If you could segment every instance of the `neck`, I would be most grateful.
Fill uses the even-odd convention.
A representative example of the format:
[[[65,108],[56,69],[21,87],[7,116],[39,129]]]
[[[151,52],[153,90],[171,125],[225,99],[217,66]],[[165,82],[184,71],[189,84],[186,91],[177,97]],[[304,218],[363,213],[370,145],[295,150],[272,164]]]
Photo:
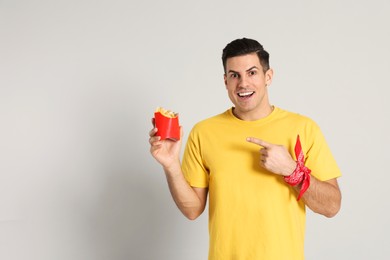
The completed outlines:
[[[256,111],[251,111],[247,112],[243,111],[238,111],[233,107],[232,111],[234,115],[235,116],[240,119],[246,121],[255,121],[266,117],[271,114],[275,107],[269,104],[268,105],[263,107],[264,108],[259,109]]]

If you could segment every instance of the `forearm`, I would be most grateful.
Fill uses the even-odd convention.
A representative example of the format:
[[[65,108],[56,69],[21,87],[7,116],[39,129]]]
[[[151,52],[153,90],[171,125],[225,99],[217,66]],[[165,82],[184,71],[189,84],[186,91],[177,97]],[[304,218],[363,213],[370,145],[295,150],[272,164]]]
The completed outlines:
[[[304,194],[302,198],[305,203],[311,210],[315,212],[323,215],[327,217],[332,217],[336,215],[339,210],[341,206],[341,193],[338,186],[336,179],[328,181],[320,181],[313,176],[311,176],[310,186]],[[298,193],[300,189],[299,186],[295,186]]]
[[[180,164],[177,164],[169,169],[165,168],[164,169],[170,192],[174,201],[181,212],[189,219],[193,220],[197,218],[204,210],[205,204],[199,197],[192,187],[188,184],[183,175]]]

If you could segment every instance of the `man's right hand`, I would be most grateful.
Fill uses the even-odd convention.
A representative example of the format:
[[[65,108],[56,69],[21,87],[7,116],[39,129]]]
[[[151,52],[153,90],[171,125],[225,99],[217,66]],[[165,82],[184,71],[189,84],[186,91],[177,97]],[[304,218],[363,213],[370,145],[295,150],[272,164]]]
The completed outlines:
[[[156,136],[157,130],[159,130],[155,127],[154,120],[152,122],[154,127],[149,133],[150,139],[149,137],[149,142],[151,146],[150,151],[153,157],[162,165],[164,169],[169,169],[180,166],[180,154],[181,142],[183,133],[182,131],[182,127],[180,127],[180,133],[181,137],[180,140],[176,141],[168,139],[161,140],[160,136]]]
[[[158,136],[156,136],[157,130],[154,123],[154,119],[152,121],[154,128],[149,133],[150,136],[149,141],[151,146],[150,151],[152,155],[163,167],[166,175],[169,188],[172,196],[176,204],[180,210],[188,219],[193,220],[197,218],[204,211],[207,199],[208,188],[201,188],[191,187],[184,177],[181,169],[180,160],[180,154],[181,142],[183,134],[182,127],[180,127],[180,140],[176,141],[168,139],[163,140]]]

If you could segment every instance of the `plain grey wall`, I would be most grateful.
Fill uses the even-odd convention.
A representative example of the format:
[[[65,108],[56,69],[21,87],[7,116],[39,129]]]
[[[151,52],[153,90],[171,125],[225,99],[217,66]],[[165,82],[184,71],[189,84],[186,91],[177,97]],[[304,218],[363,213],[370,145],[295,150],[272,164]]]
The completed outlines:
[[[343,173],[340,183],[343,194],[342,211],[333,220],[308,212],[306,244],[306,259],[388,259],[390,252],[390,216],[388,188],[389,184],[390,107],[388,102],[390,58],[390,2],[386,0],[358,1],[220,1],[158,1],[92,0],[42,1],[0,0],[0,259],[79,260],[132,259],[136,260],[175,259],[198,260],[207,258],[208,237],[207,212],[194,222],[186,220],[179,212],[172,201],[161,168],[149,155],[148,134],[154,109],[161,106],[178,111],[186,136],[196,122],[225,110],[231,106],[223,85],[223,72],[220,60],[222,48],[232,40],[243,36],[258,39],[271,54],[271,64],[275,71],[275,78],[270,90],[271,101],[274,105],[312,117],[321,127]]]

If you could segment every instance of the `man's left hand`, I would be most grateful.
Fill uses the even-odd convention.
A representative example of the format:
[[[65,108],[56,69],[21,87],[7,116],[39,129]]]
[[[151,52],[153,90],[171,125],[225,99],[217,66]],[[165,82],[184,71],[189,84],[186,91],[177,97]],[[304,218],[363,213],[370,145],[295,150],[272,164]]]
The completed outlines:
[[[260,158],[259,162],[260,166],[261,166],[267,170],[276,174],[284,176],[288,176],[292,174],[296,167],[296,161],[294,161],[292,157],[289,153],[285,146],[269,143],[263,140],[252,137],[248,137],[247,140],[249,142],[261,146],[260,153]]]

